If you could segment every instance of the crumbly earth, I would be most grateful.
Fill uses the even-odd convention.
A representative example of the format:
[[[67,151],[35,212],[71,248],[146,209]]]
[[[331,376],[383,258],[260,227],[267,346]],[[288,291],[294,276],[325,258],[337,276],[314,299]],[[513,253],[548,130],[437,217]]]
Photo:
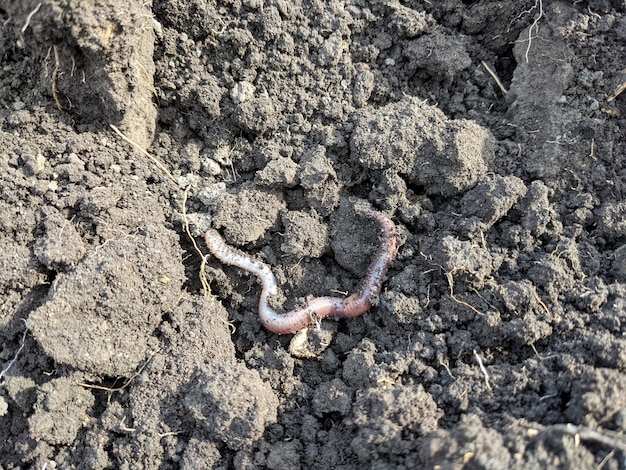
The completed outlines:
[[[156,0],[149,2],[53,0],[0,0],[0,431],[0,468],[410,469],[626,468],[626,91],[626,6],[622,0],[549,1],[539,0],[410,1]],[[201,234],[212,225],[232,246],[272,266],[280,288],[273,304],[285,312],[318,295],[344,295],[357,287],[379,242],[376,225],[358,213],[364,203],[389,214],[398,226],[398,248],[377,305],[358,319],[324,322],[298,335],[277,336],[261,328],[256,311],[260,285],[251,275],[207,257]]]

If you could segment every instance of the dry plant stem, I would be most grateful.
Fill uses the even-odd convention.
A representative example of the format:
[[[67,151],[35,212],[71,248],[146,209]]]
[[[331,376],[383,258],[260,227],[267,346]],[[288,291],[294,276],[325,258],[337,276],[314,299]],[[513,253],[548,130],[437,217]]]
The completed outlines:
[[[205,237],[208,248],[214,256],[224,263],[235,266],[250,272],[259,278],[262,284],[262,290],[259,303],[259,314],[262,324],[270,331],[280,334],[286,334],[293,333],[323,318],[352,318],[361,315],[377,302],[382,287],[382,283],[395,250],[396,244],[396,232],[394,223],[385,214],[374,211],[370,211],[363,214],[373,219],[378,223],[383,233],[381,246],[357,292],[347,298],[331,297],[319,297],[312,300],[303,308],[280,314],[270,307],[268,303],[269,296],[277,294],[277,286],[275,278],[268,266],[252,259],[228,246],[223,240],[216,230],[210,229],[206,232]]]
[[[96,385],[89,384],[82,382],[77,382],[77,385],[87,388],[106,391],[110,393],[120,392],[127,388],[144,370],[158,351],[153,351],[149,358],[145,362],[122,386],[114,388],[107,387]]]
[[[150,154],[144,149],[136,142],[131,139],[124,134],[113,124],[109,124],[112,130],[121,138],[128,143],[134,147],[141,153],[152,161],[160,170],[164,172],[173,183],[178,186],[178,183],[176,179],[162,163],[156,158]]]
[[[535,5],[530,10],[534,9],[538,7],[539,11],[537,15],[534,19],[532,24],[530,26],[528,32],[528,43],[527,48],[525,54],[525,58],[527,64],[529,61],[529,57],[528,57],[532,42],[533,37],[532,36],[533,28],[538,32],[539,28],[538,23],[542,18],[544,14],[543,7],[543,0],[535,0]]]
[[[615,449],[619,449],[622,453],[626,453],[626,442],[620,434],[606,430],[603,433],[572,424],[568,423],[569,424],[556,424],[545,427],[541,432],[541,434],[545,434],[553,432],[558,432],[574,436],[576,440],[591,441],[599,443]]]
[[[23,26],[20,31],[22,35],[23,34],[25,33],[29,26],[33,16],[38,12],[42,5],[42,2],[39,2],[38,4],[28,15],[24,25]]]
[[[508,91],[507,90],[502,83],[497,75],[489,66],[485,61],[481,61],[481,63],[494,80],[501,91],[503,95],[507,95]]]
[[[24,348],[25,344],[26,336],[28,331],[26,327],[22,335],[19,347],[15,354],[9,363],[0,373],[0,383],[4,376],[14,364],[17,360],[19,355]],[[22,318],[22,320],[26,326],[26,320]]]
[[[56,84],[57,79],[60,66],[59,61],[58,48],[54,44],[53,49],[55,61],[55,66],[52,73],[51,82],[51,89],[53,96],[55,102],[59,111],[62,112],[63,110],[58,96]]]
[[[203,289],[204,297],[210,297],[210,287],[206,277],[206,257],[199,248],[194,237],[192,236],[187,215],[186,207],[188,196],[189,186],[185,188],[183,193],[182,210],[182,215],[184,224],[185,232],[192,243],[196,252],[199,254],[202,260],[199,273],[199,278]]]
[[[473,353],[485,378],[485,382],[487,387],[492,392],[492,388],[489,381],[489,375],[483,363],[482,359],[475,349],[474,348]]]

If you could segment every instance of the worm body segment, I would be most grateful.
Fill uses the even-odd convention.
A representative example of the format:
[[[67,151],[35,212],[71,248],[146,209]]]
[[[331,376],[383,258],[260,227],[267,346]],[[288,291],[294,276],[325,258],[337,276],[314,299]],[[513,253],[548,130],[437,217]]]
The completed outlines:
[[[332,297],[320,297],[312,299],[305,307],[282,314],[275,311],[268,303],[269,296],[277,294],[277,284],[271,269],[264,263],[256,261],[227,245],[216,230],[210,229],[205,234],[206,244],[213,255],[224,263],[235,266],[252,273],[261,281],[262,287],[259,304],[259,314],[262,324],[270,331],[280,334],[286,334],[293,333],[322,318],[351,318],[359,316],[371,308],[377,301],[382,288],[383,281],[396,247],[396,232],[394,223],[385,214],[375,211],[368,211],[364,215],[373,218],[379,225],[382,232],[381,245],[372,262],[368,271],[357,292],[346,298]]]

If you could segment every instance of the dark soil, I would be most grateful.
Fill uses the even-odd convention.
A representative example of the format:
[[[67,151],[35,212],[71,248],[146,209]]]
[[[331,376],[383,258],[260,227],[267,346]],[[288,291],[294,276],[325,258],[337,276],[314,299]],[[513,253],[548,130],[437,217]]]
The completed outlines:
[[[622,0],[384,1],[309,2],[276,0],[160,1],[0,0],[0,436],[0,468],[406,469],[410,468],[473,469],[624,469],[626,465],[626,95],[626,5]],[[274,304],[283,312],[302,304],[309,296],[341,295],[357,288],[378,245],[377,227],[354,209],[365,202],[394,218],[399,245],[377,305],[358,319],[322,322],[299,335],[276,335],[262,329],[256,311],[260,287],[254,276],[207,257],[201,234],[210,226],[219,229],[229,244],[271,265],[281,288]]]

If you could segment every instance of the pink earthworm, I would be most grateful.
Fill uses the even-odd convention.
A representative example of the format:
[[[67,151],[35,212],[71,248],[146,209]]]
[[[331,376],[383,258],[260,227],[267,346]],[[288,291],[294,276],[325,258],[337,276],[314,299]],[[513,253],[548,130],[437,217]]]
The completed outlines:
[[[259,304],[259,314],[262,324],[270,331],[280,334],[286,334],[293,333],[323,318],[351,318],[359,316],[376,304],[381,291],[384,278],[396,247],[396,231],[395,226],[391,219],[381,212],[369,210],[363,213],[378,223],[382,231],[381,245],[368,271],[357,292],[346,298],[332,297],[327,296],[314,298],[305,307],[282,314],[277,312],[268,305],[268,297],[277,293],[277,284],[274,276],[268,265],[261,262],[256,261],[227,245],[217,231],[210,228],[205,235],[206,244],[213,255],[224,263],[235,266],[252,273],[261,280],[262,288]]]

